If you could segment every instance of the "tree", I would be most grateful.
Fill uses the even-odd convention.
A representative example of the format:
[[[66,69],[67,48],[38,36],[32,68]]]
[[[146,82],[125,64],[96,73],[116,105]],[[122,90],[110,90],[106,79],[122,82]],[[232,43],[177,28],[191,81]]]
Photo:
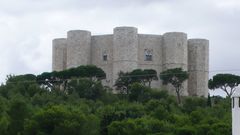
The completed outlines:
[[[15,83],[19,82],[23,83],[34,82],[36,81],[36,76],[32,74],[27,74],[23,75],[16,75],[18,76],[12,75],[8,75],[6,81],[6,83]]]
[[[226,93],[228,97],[231,97],[234,92],[236,89],[236,88],[240,83],[240,76],[235,75],[231,74],[218,74],[214,76],[213,77],[213,78],[209,80],[209,81],[208,85],[209,89],[213,90],[221,88],[219,89],[223,90]]]
[[[231,135],[232,134],[231,131],[231,125],[226,123],[222,123],[218,122],[220,123],[214,123],[211,127],[209,133],[208,131],[208,135]]]
[[[151,69],[143,69],[145,70],[140,69],[136,69],[131,72],[130,73],[130,77],[132,78],[132,82],[138,82],[144,84],[142,85],[146,85],[146,83],[148,83],[148,87],[151,87],[151,82],[154,80],[158,80],[157,73],[155,70]]]
[[[44,85],[47,89],[53,89],[54,85],[53,84],[57,82],[58,82],[56,78],[54,77],[52,72],[43,72],[42,74],[38,75],[37,75],[36,79],[38,84],[40,85]]]
[[[231,100],[218,96],[211,97],[213,103],[211,108],[210,99],[197,97],[185,97],[182,101],[182,106],[178,105],[176,96],[168,95],[166,91],[156,89],[152,89],[140,83],[134,83],[131,79],[128,90],[129,94],[120,95],[106,92],[107,88],[104,88],[101,84],[94,76],[92,80],[87,75],[85,68],[81,68],[82,71],[74,72],[75,69],[65,70],[62,72],[52,72],[49,74],[45,74],[45,76],[61,78],[68,80],[67,93],[58,90],[48,91],[40,88],[32,75],[23,77],[23,75],[15,76],[8,83],[0,84],[0,135],[77,135],[81,134],[88,135],[162,135],[227,135],[231,134]],[[129,97],[122,99],[118,97],[123,96]],[[124,78],[133,78],[129,76]],[[53,78],[53,84],[56,85]]]
[[[99,81],[106,78],[106,75],[104,71],[100,68],[94,65],[83,65],[75,68],[71,68],[66,70],[61,71],[45,72],[37,76],[37,82],[42,85],[43,85],[49,89],[56,89],[56,88],[60,89],[61,84],[63,87],[63,91],[66,91],[68,87],[68,82],[69,84],[70,80],[76,80],[79,78],[88,78],[93,81]]]
[[[196,133],[195,129],[193,127],[189,126],[188,127],[184,127],[178,128],[176,130],[176,135],[195,135]]]
[[[137,83],[134,83],[130,85],[129,92],[130,92],[129,95],[129,100],[132,101],[136,101],[143,102],[149,99],[150,99],[150,90],[151,92],[150,88],[147,87],[141,84]]]
[[[181,99],[180,94],[181,90],[183,87],[182,85],[184,81],[188,79],[188,74],[187,72],[182,70],[182,68],[175,68],[173,69],[169,69],[160,73],[160,79],[163,80],[163,84],[167,85],[168,84],[170,83],[175,89],[176,95],[177,93],[178,103],[181,104]]]
[[[22,99],[21,98],[23,97],[14,97],[16,98],[12,100],[9,108],[8,112],[7,112],[10,118],[10,122],[8,131],[10,135],[15,135],[20,134],[24,127],[24,119],[28,116],[29,112],[29,109],[26,102]]]
[[[130,73],[128,72],[125,73],[121,71],[118,73],[119,78],[118,76],[118,79],[116,81],[114,86],[117,88],[115,89],[120,91],[120,93],[125,94],[129,94],[128,88],[129,90],[129,85],[131,84],[132,80],[132,78],[130,78]]]
[[[136,69],[130,72],[125,72],[125,73],[121,71],[118,75],[119,76],[115,84],[117,90],[121,90],[119,91],[123,93],[129,94],[128,90],[130,85],[131,84],[136,83],[140,83],[144,85],[146,85],[146,83],[148,83],[148,87],[151,87],[151,82],[154,80],[158,80],[157,73],[155,70],[151,69],[143,69],[145,70],[140,69]]]
[[[1,109],[0,116],[0,134],[3,135],[7,135],[8,131],[8,128],[10,123],[8,115],[6,114],[6,110],[8,106],[7,101],[8,103],[8,100],[1,96],[0,97],[0,111]]]
[[[97,67],[98,66],[92,65],[82,65],[80,66],[75,68],[67,69],[69,70],[60,71],[57,75],[58,78],[62,78],[69,79],[74,77],[75,78],[80,78],[78,77],[84,78],[88,78],[92,80],[101,80],[106,78],[106,74],[105,73],[102,69]]]
[[[31,120],[26,120],[25,125],[24,134],[27,135],[38,135],[42,134],[47,135],[68,135],[66,134],[75,135],[83,135],[81,134],[88,135],[94,135],[99,134],[99,119],[96,117],[90,114],[91,115],[86,115],[81,112],[79,108],[75,108],[70,106],[56,105],[54,106],[48,106],[47,108],[39,110],[39,111],[34,114]]]
[[[99,81],[97,82],[87,79],[81,79],[77,80],[73,80],[69,82],[69,86],[70,86],[69,90],[69,94],[72,94],[70,93],[74,92],[78,93],[79,97],[82,98],[90,99],[95,100],[99,99],[106,93],[103,86],[102,85]]]
[[[87,73],[86,77],[89,77],[92,81],[94,79],[99,80],[106,79],[106,75],[104,71],[100,68],[99,68],[94,65],[87,65],[84,67]],[[79,69],[81,67],[80,65]]]
[[[131,83],[140,83],[144,85],[145,83],[145,79],[144,81],[145,75],[142,69],[136,69],[132,71],[128,74],[130,75],[127,77],[131,79]]]
[[[10,93],[9,89],[13,88],[14,89],[13,93],[20,93],[21,95],[33,97],[32,96],[41,90],[38,85],[36,80],[36,76],[32,74],[25,74],[23,75],[8,75],[6,80],[7,88],[6,86],[7,93],[4,94],[2,93],[4,96],[10,94],[9,91]],[[2,92],[4,92],[3,90]]]
[[[200,107],[202,108],[206,108],[207,106],[207,99],[203,98],[198,97],[200,98],[193,97],[195,98],[191,97],[187,97],[184,102],[182,108],[183,111],[188,114],[196,110]]]
[[[142,71],[144,72],[143,73],[146,75],[144,76],[145,82],[148,82],[148,87],[151,87],[151,82],[154,80],[158,80],[157,73],[155,70],[151,69],[146,69]]]
[[[108,127],[109,133],[108,131],[108,135],[151,135],[161,135],[171,133],[173,129],[173,127],[169,126],[170,125],[166,122],[160,121],[157,119],[156,119],[149,117],[141,117],[143,118],[132,119],[128,119],[121,121],[115,121],[111,123]]]

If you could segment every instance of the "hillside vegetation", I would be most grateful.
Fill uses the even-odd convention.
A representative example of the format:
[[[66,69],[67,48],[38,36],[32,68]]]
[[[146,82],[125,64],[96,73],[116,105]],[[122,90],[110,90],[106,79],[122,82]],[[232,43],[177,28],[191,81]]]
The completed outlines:
[[[166,91],[157,89],[153,89],[140,83],[136,82],[129,84],[128,93],[113,94],[110,88],[102,86],[100,76],[104,78],[102,72],[98,70],[99,76],[92,75],[90,78],[86,73],[83,77],[76,76],[71,79],[67,78],[57,81],[51,80],[51,76],[47,81],[40,78],[51,73],[46,73],[36,76],[30,74],[17,76],[8,76],[6,83],[0,86],[0,135],[231,135],[231,107],[229,98],[213,97],[209,98],[191,97],[183,97],[181,106],[177,103],[176,97],[168,95]]]

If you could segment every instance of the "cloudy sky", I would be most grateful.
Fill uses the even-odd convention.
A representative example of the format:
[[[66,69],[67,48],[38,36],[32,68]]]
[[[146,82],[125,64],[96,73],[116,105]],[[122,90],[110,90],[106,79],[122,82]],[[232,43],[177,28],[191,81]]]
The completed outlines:
[[[112,29],[117,26],[131,26],[138,27],[139,33],[145,33],[162,34],[171,31],[182,31],[188,34],[188,38],[205,38],[210,40],[210,72],[211,76],[219,72],[228,72],[240,75],[240,20],[240,0],[0,0],[0,82],[4,81],[7,74],[19,74],[32,73],[37,74],[46,71],[51,71],[51,45],[52,39],[60,37],[66,37],[66,32],[69,30],[81,29],[90,31],[94,34],[101,34],[112,33]]]

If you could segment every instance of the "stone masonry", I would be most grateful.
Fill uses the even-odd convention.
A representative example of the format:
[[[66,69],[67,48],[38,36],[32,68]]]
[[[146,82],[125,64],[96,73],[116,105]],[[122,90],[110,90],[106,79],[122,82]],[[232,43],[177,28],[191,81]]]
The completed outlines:
[[[91,35],[91,32],[82,30],[75,30],[67,32],[67,38],[53,39],[52,71],[59,71],[82,65],[93,64],[103,69],[107,76],[103,83],[104,85],[113,87],[120,71],[127,72],[138,68],[143,69],[153,69],[157,71],[158,75],[165,70],[173,68],[181,68],[189,72],[189,79],[184,84],[184,90],[182,91],[182,95],[187,96],[202,96],[207,97],[208,93],[209,56],[209,41],[205,39],[188,39],[187,34],[180,32],[169,32],[162,35],[138,34],[137,28],[131,27],[115,27],[113,33],[114,34],[102,35]],[[176,94],[172,86],[163,86],[160,79],[152,83],[152,87],[155,88],[165,87],[171,94]]]

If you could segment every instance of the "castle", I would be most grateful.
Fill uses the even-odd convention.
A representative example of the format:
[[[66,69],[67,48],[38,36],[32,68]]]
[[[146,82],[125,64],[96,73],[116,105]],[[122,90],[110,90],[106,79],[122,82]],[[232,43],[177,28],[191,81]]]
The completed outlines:
[[[184,87],[182,93],[185,96],[202,96],[207,97],[208,93],[209,58],[209,41],[205,39],[188,39],[187,34],[180,32],[169,32],[162,35],[139,34],[137,28],[131,27],[115,27],[113,33],[114,34],[102,35],[91,35],[91,32],[83,30],[75,30],[67,32],[67,38],[59,38],[53,40],[52,66],[52,70],[59,71],[82,65],[93,64],[103,69],[106,74],[106,79],[102,83],[107,86],[113,87],[120,71],[125,72],[140,68],[141,69],[153,69],[157,71],[158,75],[165,70],[173,68],[181,68],[184,70],[189,72],[189,79],[184,82]],[[152,87],[158,88],[163,86],[160,79],[152,83]],[[166,86],[170,93],[174,94],[175,92],[170,85]]]

